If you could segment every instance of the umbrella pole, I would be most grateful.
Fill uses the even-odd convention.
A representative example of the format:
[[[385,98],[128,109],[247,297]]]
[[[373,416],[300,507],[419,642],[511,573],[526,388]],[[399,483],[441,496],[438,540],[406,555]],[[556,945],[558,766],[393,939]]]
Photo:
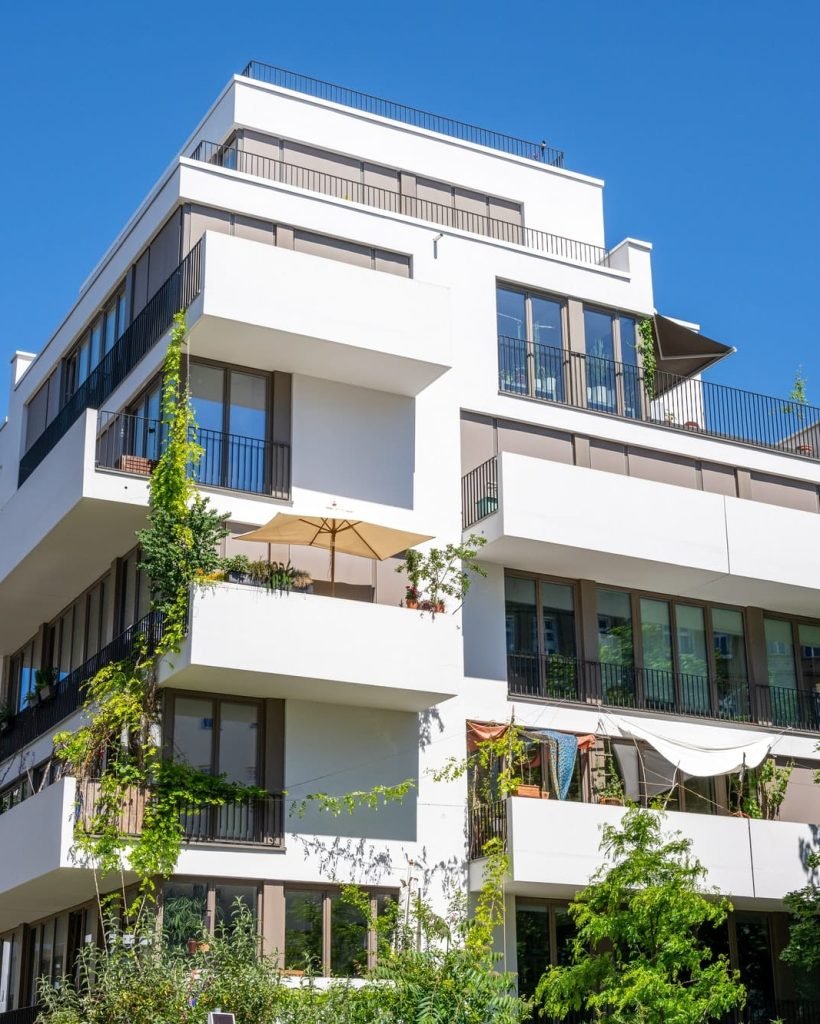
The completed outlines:
[[[336,543],[336,534],[334,530],[331,535],[331,560],[330,564],[331,572],[331,596],[335,597],[335,565]]]

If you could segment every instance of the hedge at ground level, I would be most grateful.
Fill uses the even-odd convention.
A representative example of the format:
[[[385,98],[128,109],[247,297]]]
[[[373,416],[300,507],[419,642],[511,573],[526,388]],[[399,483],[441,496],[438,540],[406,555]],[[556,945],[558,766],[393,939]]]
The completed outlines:
[[[159,940],[151,920],[131,937],[109,932],[108,948],[85,947],[79,958],[80,992],[68,983],[56,989],[44,984],[40,993],[45,1005],[39,1020],[43,1024],[207,1024],[208,1012],[218,1008],[235,1013],[237,1024],[485,1024],[518,1024],[528,1014],[527,1004],[515,996],[512,976],[496,974],[491,954],[460,946],[420,952],[410,949],[382,954],[380,966],[370,975],[373,984],[354,987],[342,979],[321,990],[307,978],[299,988],[284,985],[274,961],[260,956],[254,921],[247,910],[237,908],[232,931],[209,940],[209,951],[190,955]]]

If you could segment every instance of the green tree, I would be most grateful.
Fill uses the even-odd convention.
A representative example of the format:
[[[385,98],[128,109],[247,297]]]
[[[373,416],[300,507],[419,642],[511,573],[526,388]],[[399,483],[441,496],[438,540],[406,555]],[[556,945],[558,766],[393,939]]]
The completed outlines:
[[[807,876],[807,884],[801,889],[787,894],[783,900],[791,914],[789,929],[789,941],[781,954],[781,959],[792,966],[795,970],[798,989],[807,988],[807,996],[816,998],[820,985],[817,980],[820,975],[820,828],[814,826],[814,849],[807,848],[802,855]],[[820,770],[815,775],[815,782],[820,785]],[[820,753],[820,744],[817,749]]]
[[[606,862],[568,908],[577,928],[569,966],[549,968],[537,986],[536,998],[546,1016],[563,1019],[573,1012],[584,1011],[590,1018],[609,1024],[697,1024],[719,1018],[744,1002],[745,992],[725,956],[713,956],[705,937],[709,930],[723,924],[732,906],[724,899],[709,898],[702,886],[706,871],[691,854],[691,841],[678,834],[667,836],[662,833],[662,817],[654,812],[631,807],[619,826],[605,826],[601,846]]]

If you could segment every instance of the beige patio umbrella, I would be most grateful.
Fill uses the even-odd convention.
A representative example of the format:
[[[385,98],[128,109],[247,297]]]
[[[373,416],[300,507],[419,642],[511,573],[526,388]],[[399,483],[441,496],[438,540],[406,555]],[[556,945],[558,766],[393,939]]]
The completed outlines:
[[[280,513],[259,529],[237,536],[237,540],[303,545],[330,549],[331,593],[335,595],[335,561],[337,551],[380,561],[432,538],[428,536],[370,523],[355,518],[346,511],[334,505],[315,515],[303,515]]]

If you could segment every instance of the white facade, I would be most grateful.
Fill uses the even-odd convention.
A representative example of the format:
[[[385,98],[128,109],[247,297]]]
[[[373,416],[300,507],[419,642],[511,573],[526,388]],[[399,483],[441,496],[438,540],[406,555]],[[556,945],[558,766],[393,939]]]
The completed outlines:
[[[628,238],[606,252],[602,180],[236,75],[89,277],[76,304],[36,357],[20,352],[13,362],[8,419],[0,433],[0,638],[3,696],[18,714],[0,749],[0,950],[22,949],[39,924],[86,906],[95,891],[91,872],[71,861],[74,780],[46,782],[53,731],[79,721],[75,690],[86,664],[148,610],[129,560],[145,516],[156,407],[150,404],[170,325],[147,303],[182,262],[191,267],[189,366],[208,455],[202,487],[232,526],[225,553],[257,555],[239,536],[284,510],[312,513],[333,503],[361,519],[431,536],[435,546],[480,533],[487,578],[477,580],[464,605],[433,616],[404,608],[396,565],[340,557],[337,595],[327,589],[327,552],[296,548],[266,551],[311,573],[315,593],[272,594],[244,584],[222,583],[194,595],[186,645],[161,675],[177,750],[188,722],[241,721],[259,737],[250,780],[286,796],[276,843],[191,841],[182,852],[176,883],[205,885],[213,902],[221,885],[254,887],[265,941],[288,961],[290,893],[333,892],[347,880],[394,894],[418,884],[441,911],[452,894],[481,885],[466,781],[434,782],[435,769],[466,753],[467,721],[506,722],[576,735],[595,734],[599,763],[624,714],[687,751],[771,741],[771,756],[797,764],[780,822],[733,818],[727,776],[697,784],[697,810],[678,773],[670,825],[692,838],[714,885],[749,913],[783,911],[782,895],[804,883],[804,850],[817,842],[820,802],[809,784],[820,736],[820,583],[820,461],[772,434],[771,420],[732,434],[718,423],[698,365],[687,381],[663,381],[664,395],[641,397],[632,326],[655,312],[649,243]],[[511,799],[503,810],[511,860],[503,951],[514,971],[518,911],[535,901],[567,902],[599,865],[598,829],[623,813],[595,802],[593,760],[578,761],[577,799]],[[82,345],[114,309],[115,339],[152,317],[157,336],[135,364],[82,401]],[[286,809],[312,792],[342,794],[412,778],[416,787],[403,803],[339,818],[315,811],[291,817]],[[64,677],[53,704],[25,709],[34,670],[55,664]],[[499,342],[498,288],[521,298],[519,336]],[[27,1004],[31,992],[20,955],[0,1000],[0,1013]],[[574,664],[571,689],[550,689],[550,665],[556,656]],[[213,740],[214,768],[233,770],[232,753]],[[611,636],[628,637],[629,652],[613,662]],[[630,608],[616,635],[611,608]],[[773,968],[777,998],[793,994]],[[669,415],[685,395],[686,419]]]

